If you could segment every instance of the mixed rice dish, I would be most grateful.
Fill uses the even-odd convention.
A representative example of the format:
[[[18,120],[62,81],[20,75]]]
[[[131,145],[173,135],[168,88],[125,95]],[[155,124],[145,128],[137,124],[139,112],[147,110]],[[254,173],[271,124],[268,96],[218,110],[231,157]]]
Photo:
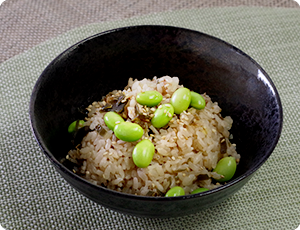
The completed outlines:
[[[197,191],[207,191],[220,186],[232,178],[240,159],[240,155],[236,151],[236,145],[230,142],[232,136],[229,131],[232,126],[233,120],[229,116],[221,117],[221,109],[216,102],[212,102],[211,98],[204,93],[193,92],[186,94],[189,90],[180,84],[177,77],[164,76],[159,78],[137,80],[129,79],[128,84],[123,90],[116,90],[103,97],[101,101],[97,101],[88,106],[85,120],[73,122],[73,127],[69,128],[74,146],[67,154],[66,159],[74,164],[73,171],[92,183],[117,191],[125,193],[146,196],[172,196],[193,194]],[[193,95],[202,99],[205,106],[199,107],[193,105]],[[181,190],[170,195],[170,191],[176,188]],[[221,169],[226,165],[234,165],[229,169]],[[189,100],[187,105],[184,100]]]

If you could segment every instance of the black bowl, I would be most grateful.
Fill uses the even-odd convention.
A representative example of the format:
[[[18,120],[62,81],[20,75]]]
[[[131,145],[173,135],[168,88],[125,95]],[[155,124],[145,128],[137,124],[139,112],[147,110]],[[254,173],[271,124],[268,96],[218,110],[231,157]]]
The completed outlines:
[[[235,47],[219,39],[199,32],[181,28],[162,26],[135,26],[112,30],[92,36],[74,45],[61,54],[47,66],[39,78],[33,90],[30,103],[30,114],[31,124],[35,137],[41,148],[60,174],[76,189],[84,195],[96,202],[104,206],[123,213],[147,217],[171,217],[190,214],[216,204],[231,196],[243,186],[269,157],[278,142],[282,127],[282,109],[280,99],[276,89],[266,72],[251,58]],[[164,197],[148,197],[124,194],[95,185],[76,175],[67,167],[59,162],[65,157],[70,147],[70,142],[67,130],[68,125],[76,119],[84,118],[81,111],[94,101],[98,101],[109,92],[115,89],[122,89],[126,86],[129,77],[140,79],[156,76],[160,77],[166,75],[179,77],[180,83],[194,91],[210,95],[213,101],[217,101],[222,109],[222,116],[230,115],[234,121],[231,131],[234,137],[233,142],[237,144],[237,151],[242,157],[235,176],[227,185],[199,194],[168,198]]]

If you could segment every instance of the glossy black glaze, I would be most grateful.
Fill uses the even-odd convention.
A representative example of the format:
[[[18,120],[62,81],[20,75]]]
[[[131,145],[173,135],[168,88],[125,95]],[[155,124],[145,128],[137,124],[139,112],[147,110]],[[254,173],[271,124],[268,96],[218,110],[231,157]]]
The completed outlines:
[[[180,28],[161,26],[139,26],[118,29],[95,35],[76,44],[64,52],[51,62],[41,75],[33,90],[30,105],[30,114],[32,129],[41,148],[54,165],[60,174],[76,189],[86,196],[104,206],[124,213],[149,217],[171,217],[193,213],[220,202],[241,188],[270,155],[278,142],[282,126],[282,107],[276,88],[266,73],[255,61],[238,49],[225,42],[202,33]],[[222,187],[200,194],[169,198],[163,198],[145,197],[123,194],[94,185],[77,176],[58,161],[68,153],[70,140],[66,131],[69,124],[76,119],[85,117],[80,111],[96,100],[100,100],[102,96],[115,89],[122,89],[126,86],[129,77],[141,79],[164,75],[180,77],[180,83],[192,90],[210,95],[221,107],[223,116],[230,115],[234,121],[232,131],[238,152],[242,157],[236,174],[233,180]]]

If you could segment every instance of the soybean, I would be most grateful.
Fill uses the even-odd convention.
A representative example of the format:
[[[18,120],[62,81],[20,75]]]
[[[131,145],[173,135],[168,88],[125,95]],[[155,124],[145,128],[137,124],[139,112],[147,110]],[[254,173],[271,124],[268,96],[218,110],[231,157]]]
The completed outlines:
[[[136,96],[136,100],[139,104],[149,106],[147,107],[152,107],[157,105],[162,101],[163,97],[158,91],[147,91],[140,93]]]
[[[114,130],[114,129],[117,123],[118,125],[119,123],[124,122],[124,120],[120,115],[115,112],[110,111],[112,112],[107,112],[104,116],[104,121],[107,126],[110,130]]]
[[[166,103],[168,104],[163,104],[158,107],[154,113],[154,115],[152,119],[151,120],[152,125],[157,128],[160,128],[168,124],[168,123],[172,118],[174,114],[174,107],[170,104]]]
[[[140,168],[144,168],[148,166],[151,162],[152,161],[155,150],[155,148],[153,144],[150,140],[146,139],[145,139],[141,141],[135,146],[135,147],[132,154],[132,158],[134,162],[135,165]]]
[[[181,196],[185,195],[185,193],[183,189],[183,188],[180,187],[180,186],[176,186],[172,188],[166,193],[165,197],[170,197]]]
[[[199,188],[194,190],[190,193],[193,194],[195,194],[203,192],[210,190],[206,188]]]
[[[117,123],[114,129],[114,133],[118,139],[129,142],[133,142],[136,141],[141,138],[144,133],[144,132],[143,128],[139,125],[135,123],[127,122],[122,122],[118,124]]]
[[[217,179],[217,181],[221,182],[225,182],[230,180],[234,175],[236,170],[237,164],[236,166],[236,161],[234,157],[224,157],[218,162],[216,168],[212,171],[217,173],[221,175],[222,175],[222,177],[221,179]]]
[[[170,103],[172,104],[174,108],[174,112],[177,114],[179,114],[184,111],[187,110],[190,104],[191,100],[191,93],[189,89],[185,88],[178,88],[173,94],[171,98],[171,99]]]
[[[73,122],[68,126],[68,133],[73,133],[80,128],[82,128],[84,124],[84,120],[77,120]]]
[[[202,109],[204,109],[206,104],[205,99],[202,97],[203,96],[195,92],[191,92],[191,99],[190,106],[191,106],[199,110]]]

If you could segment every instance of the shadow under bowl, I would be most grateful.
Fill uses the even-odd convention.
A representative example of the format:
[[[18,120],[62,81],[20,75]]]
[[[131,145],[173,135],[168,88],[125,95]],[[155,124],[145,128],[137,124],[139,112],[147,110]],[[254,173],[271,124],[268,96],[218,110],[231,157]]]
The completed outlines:
[[[282,107],[278,93],[268,74],[250,57],[235,47],[219,39],[203,33],[182,28],[163,26],[135,26],[116,29],[95,35],[77,43],[62,53],[48,65],[39,78],[33,90],[30,103],[30,116],[32,129],[38,143],[43,151],[66,181],[81,193],[92,200],[108,208],[127,214],[146,217],[175,217],[195,213],[203,209],[220,202],[232,195],[244,185],[268,158],[274,149],[279,139],[282,127]],[[94,101],[98,101],[109,92],[116,89],[123,89],[127,84],[128,78],[138,79],[160,77],[166,75],[179,77],[180,83],[194,91],[201,93],[206,92],[222,109],[222,116],[231,116],[234,122],[231,130],[241,159],[234,177],[230,182],[218,188],[203,193],[178,197],[147,197],[120,193],[91,183],[73,173],[71,169],[59,162],[70,151],[70,139],[66,130],[69,124],[73,121],[84,117],[81,111]]]

